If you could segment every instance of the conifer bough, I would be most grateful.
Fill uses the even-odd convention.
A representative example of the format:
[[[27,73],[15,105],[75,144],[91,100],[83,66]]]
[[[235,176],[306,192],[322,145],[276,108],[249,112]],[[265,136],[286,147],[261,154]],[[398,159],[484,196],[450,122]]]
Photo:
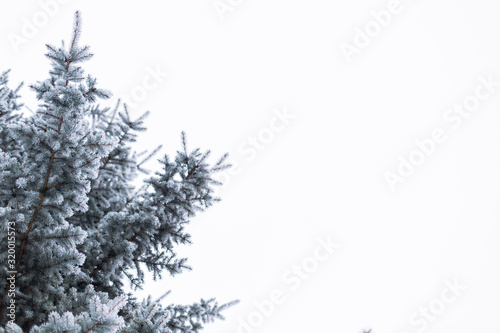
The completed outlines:
[[[94,77],[86,76],[79,64],[91,58],[88,46],[78,46],[81,29],[80,14],[76,12],[70,43],[59,48],[47,45],[52,68],[48,79],[30,86],[40,103],[35,113],[28,117],[20,115],[19,88],[12,90],[8,88],[8,71],[0,75],[0,241],[1,247],[0,268],[2,297],[0,301],[0,333],[107,332],[198,332],[207,323],[222,317],[221,312],[238,301],[220,305],[213,299],[203,300],[196,304],[163,306],[149,298],[140,302],[122,289],[127,279],[135,291],[144,285],[144,268],[151,272],[156,280],[164,272],[175,275],[188,268],[185,258],[177,258],[174,248],[176,244],[190,243],[190,236],[183,228],[195,214],[219,200],[214,194],[213,187],[221,184],[213,178],[213,174],[229,167],[225,162],[227,154],[212,165],[207,162],[209,151],[187,150],[186,137],[182,132],[182,147],[173,158],[165,155],[161,160],[161,170],[145,180],[143,188],[136,190],[131,183],[143,170],[141,166],[154,152],[141,161],[131,147],[138,133],[145,130],[143,124],[146,114],[134,121],[130,118],[126,105],[117,104],[115,108],[101,108],[96,101],[111,98],[111,92],[98,88]]]

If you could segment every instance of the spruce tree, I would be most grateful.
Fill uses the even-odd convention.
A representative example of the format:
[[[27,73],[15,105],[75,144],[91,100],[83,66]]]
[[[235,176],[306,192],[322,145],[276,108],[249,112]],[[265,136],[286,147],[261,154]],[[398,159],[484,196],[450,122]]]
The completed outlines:
[[[33,115],[28,116],[20,114],[19,89],[8,89],[8,71],[0,75],[0,219],[1,229],[0,286],[3,296],[0,300],[0,333],[7,332],[198,332],[207,323],[221,317],[221,311],[237,302],[220,305],[212,298],[195,304],[162,306],[158,300],[147,299],[140,301],[124,291],[124,283],[129,283],[135,291],[144,285],[144,270],[149,270],[157,280],[165,272],[176,275],[189,268],[185,258],[176,258],[175,245],[190,243],[190,237],[184,228],[194,216],[219,200],[214,193],[214,186],[221,185],[212,177],[215,173],[228,168],[225,155],[213,164],[208,163],[209,151],[188,150],[185,133],[181,134],[181,147],[173,157],[165,156],[159,160],[160,170],[144,179],[144,186],[135,189],[133,182],[143,170],[142,164],[154,155],[157,149],[144,158],[134,152],[131,146],[140,131],[144,131],[144,115],[135,120],[130,117],[127,107],[118,101],[113,108],[99,106],[98,101],[112,97],[109,91],[99,88],[95,78],[86,75],[79,65],[92,57],[88,46],[80,46],[81,20],[77,11],[70,42],[59,47],[48,45],[46,57],[52,62],[49,78],[30,86],[40,103]],[[7,308],[15,301],[15,319]]]

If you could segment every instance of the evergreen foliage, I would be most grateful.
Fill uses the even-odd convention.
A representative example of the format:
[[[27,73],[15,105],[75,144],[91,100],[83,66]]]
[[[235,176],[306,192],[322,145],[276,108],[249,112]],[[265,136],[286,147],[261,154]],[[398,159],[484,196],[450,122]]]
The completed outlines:
[[[225,162],[226,154],[213,165],[206,162],[210,151],[188,150],[184,132],[181,137],[182,147],[174,157],[163,156],[160,170],[145,180],[143,188],[137,189],[131,184],[143,169],[143,163],[154,155],[157,149],[143,159],[130,148],[140,131],[144,131],[144,115],[136,120],[131,119],[125,105],[118,104],[113,108],[101,108],[96,101],[110,98],[112,93],[98,87],[94,77],[86,76],[79,64],[93,57],[88,46],[80,46],[81,20],[77,11],[70,44],[61,47],[47,46],[52,68],[48,79],[30,86],[40,103],[35,113],[28,117],[20,115],[19,88],[12,90],[8,88],[8,71],[0,75],[0,228],[1,246],[0,267],[0,286],[3,296],[0,300],[0,332],[121,332],[125,333],[148,332],[198,332],[205,324],[222,317],[220,312],[237,302],[220,305],[213,299],[189,305],[172,305],[164,307],[150,299],[139,302],[130,294],[124,293],[124,283],[128,281],[135,290],[144,286],[144,269],[152,272],[156,280],[164,271],[174,276],[189,268],[185,258],[176,258],[175,245],[190,243],[190,237],[184,228],[191,218],[219,200],[214,194],[213,187],[221,184],[213,178],[213,174],[229,167]],[[16,315],[14,324],[6,309],[12,299],[9,294],[11,271],[15,271],[15,297]],[[10,236],[15,245],[14,261],[6,241]]]

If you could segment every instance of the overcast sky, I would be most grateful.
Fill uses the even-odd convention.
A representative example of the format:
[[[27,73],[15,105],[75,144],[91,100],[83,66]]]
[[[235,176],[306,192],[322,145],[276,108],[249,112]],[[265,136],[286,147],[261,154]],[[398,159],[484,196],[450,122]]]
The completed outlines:
[[[194,245],[179,248],[179,254],[187,257],[194,270],[147,285],[141,297],[173,290],[164,303],[188,303],[215,296],[221,303],[240,298],[241,303],[225,312],[226,320],[208,325],[204,333],[357,332],[372,327],[374,333],[450,332],[465,333],[498,330],[500,319],[500,112],[500,2],[491,0],[462,0],[300,1],[282,0],[122,1],[33,0],[3,3],[0,12],[0,70],[11,68],[11,85],[46,79],[50,63],[44,56],[46,43],[57,44],[70,37],[74,11],[81,10],[83,27],[81,43],[90,45],[96,57],[82,66],[115,96],[102,104],[112,106],[119,97],[127,102],[133,116],[149,110],[148,131],[139,139],[138,151],[163,144],[162,154],[173,154],[180,146],[180,132],[186,131],[190,147],[213,150],[212,162],[227,151],[235,167],[220,177],[227,184],[219,192],[223,201],[196,217],[188,227]],[[25,103],[35,110],[34,93],[25,87],[21,90]],[[152,171],[160,165],[153,161],[148,166]]]

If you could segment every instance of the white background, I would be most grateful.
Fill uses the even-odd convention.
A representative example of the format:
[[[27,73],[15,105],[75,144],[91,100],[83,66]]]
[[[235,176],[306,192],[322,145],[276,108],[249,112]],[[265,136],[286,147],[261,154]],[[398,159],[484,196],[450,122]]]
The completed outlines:
[[[149,109],[148,130],[140,139],[138,150],[164,144],[163,153],[173,154],[180,146],[180,131],[186,130],[190,147],[213,149],[212,161],[227,151],[239,168],[228,177],[220,195],[223,201],[196,217],[189,226],[194,245],[179,248],[179,254],[188,257],[193,270],[158,282],[149,282],[140,297],[172,290],[165,303],[189,303],[215,296],[221,303],[240,298],[241,303],[225,312],[226,320],[208,325],[204,332],[356,332],[372,327],[373,333],[432,332],[481,332],[498,330],[500,322],[500,227],[500,85],[455,129],[444,117],[454,104],[472,100],[482,77],[500,81],[500,2],[491,0],[401,1],[397,14],[348,60],[340,47],[354,44],[358,29],[377,28],[372,12],[388,8],[390,1],[357,1],[223,0],[233,10],[218,14],[213,0],[195,1],[70,1],[48,9],[38,1],[3,2],[0,8],[0,69],[11,69],[11,86],[25,80],[26,85],[46,78],[50,63],[44,56],[46,43],[59,45],[62,38],[69,41],[75,9],[81,10],[83,22],[82,44],[89,44],[96,57],[82,66],[99,80],[100,87],[112,90],[116,98],[140,89],[150,69],[169,73],[130,110],[136,116]],[[407,159],[419,149],[414,141],[428,139],[437,127],[447,136],[393,192],[385,178],[387,172],[397,172],[401,157]],[[313,255],[319,240],[329,237],[339,243],[338,249],[315,267]],[[296,290],[285,278],[292,266],[304,264],[311,271]],[[283,302],[264,315],[254,302],[266,303],[275,289],[283,291]],[[269,132],[276,111],[285,109],[295,117],[269,137]],[[253,157],[249,137],[259,136],[267,141]],[[455,280],[467,288],[454,297],[444,281]],[[35,110],[34,93],[25,87],[21,90],[25,103]],[[436,314],[424,325],[418,311],[430,306]],[[37,30],[26,33],[29,24],[34,24]],[[160,165],[154,162],[147,166],[153,170]],[[116,99],[103,104],[114,105]]]

